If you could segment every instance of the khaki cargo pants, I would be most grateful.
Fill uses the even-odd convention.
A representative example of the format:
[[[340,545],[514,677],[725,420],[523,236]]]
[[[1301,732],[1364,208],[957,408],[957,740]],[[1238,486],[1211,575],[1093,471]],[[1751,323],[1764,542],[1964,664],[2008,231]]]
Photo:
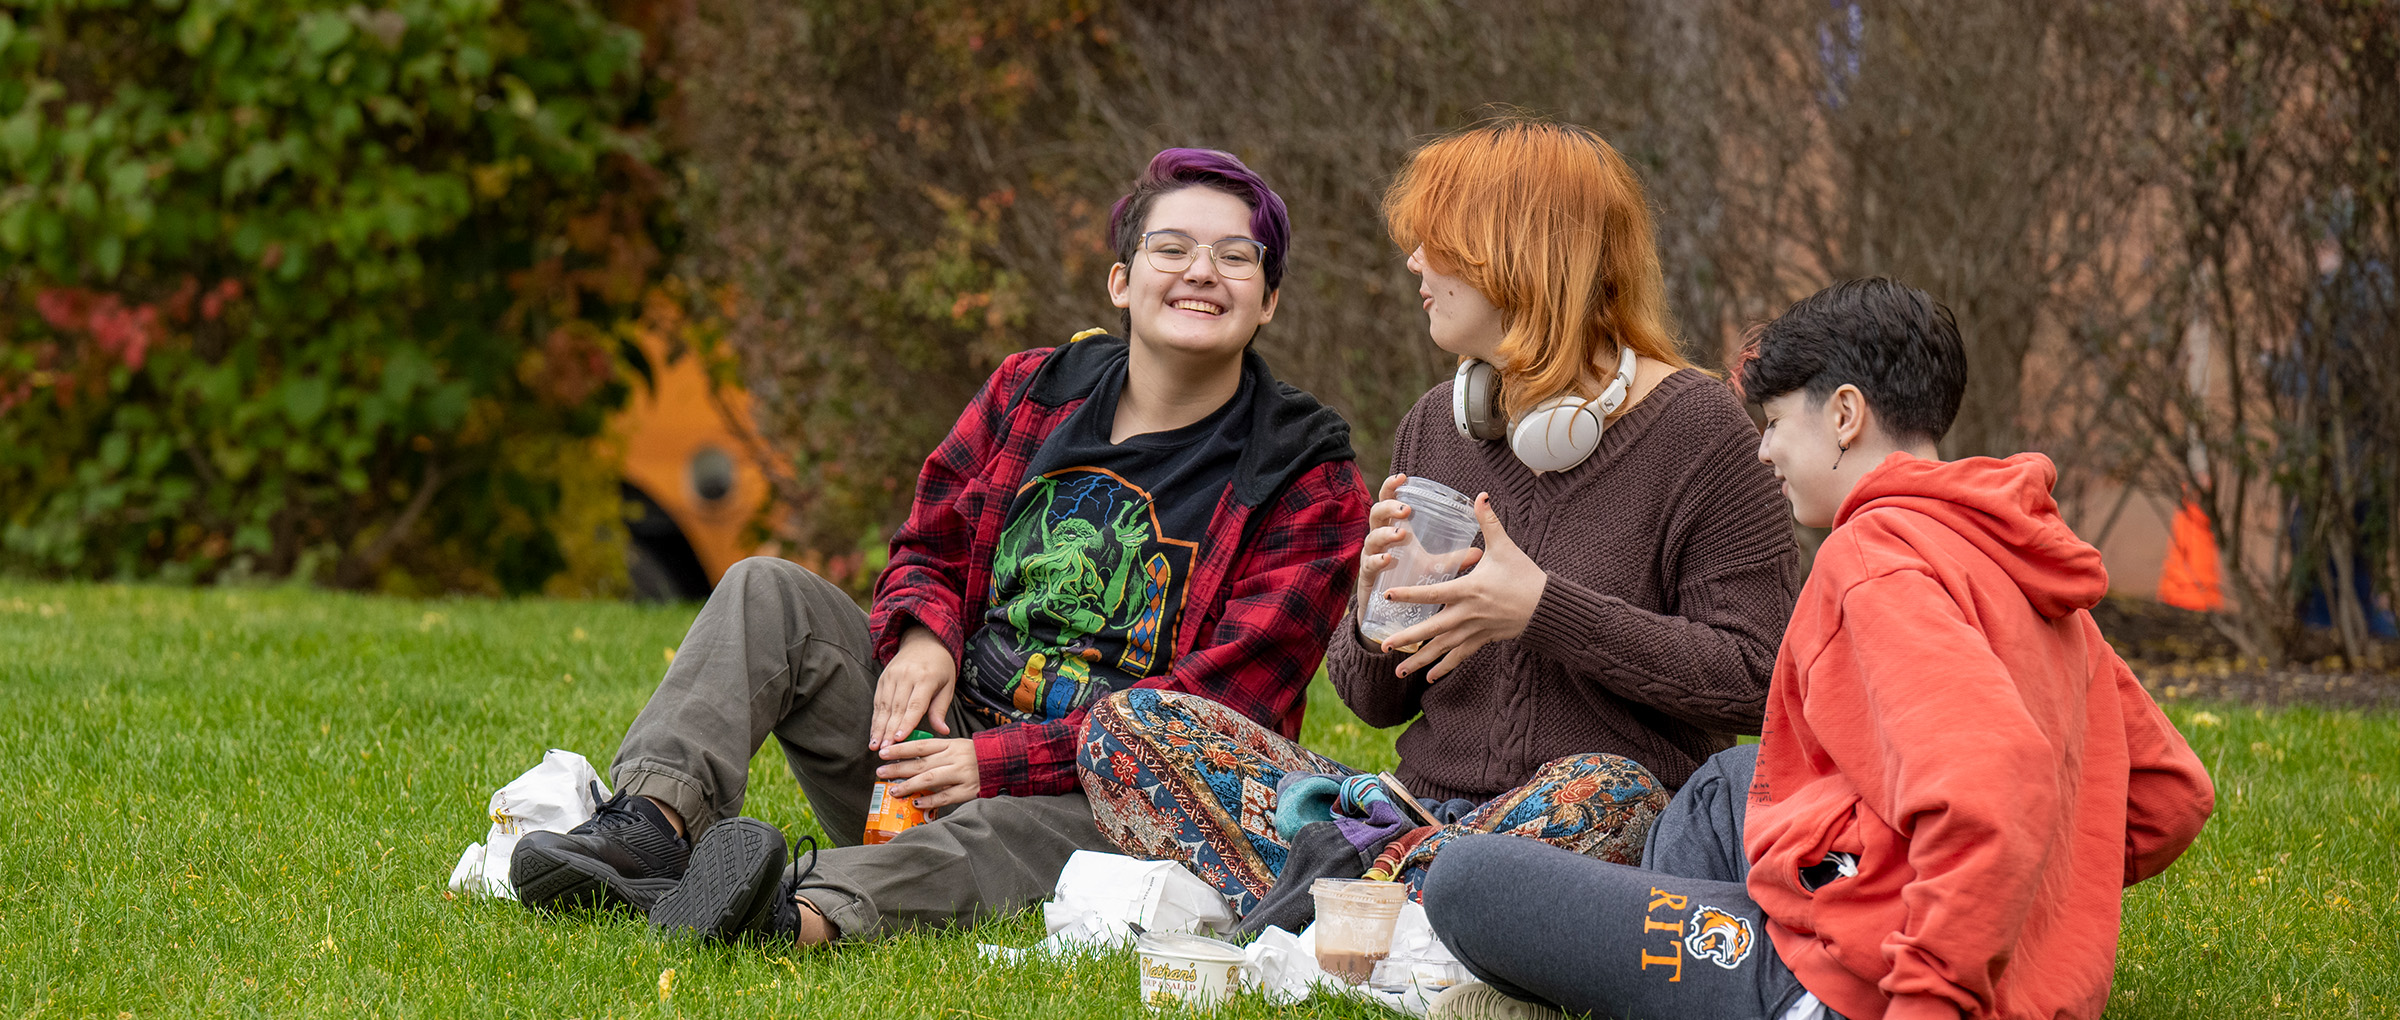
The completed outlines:
[[[672,805],[695,839],[717,820],[740,815],[753,754],[771,734],[834,846],[821,851],[801,893],[849,939],[871,938],[912,926],[972,923],[977,917],[1018,911],[1048,898],[1069,855],[1078,849],[1117,852],[1097,828],[1084,794],[985,798],[956,807],[882,845],[862,845],[877,756],[865,746],[879,668],[872,655],[866,615],[841,590],[794,563],[753,557],[730,568],[694,622],[657,690],[629,728],[610,771],[616,786]],[[966,735],[992,725],[972,716],[954,699],[947,717],[954,734]]]

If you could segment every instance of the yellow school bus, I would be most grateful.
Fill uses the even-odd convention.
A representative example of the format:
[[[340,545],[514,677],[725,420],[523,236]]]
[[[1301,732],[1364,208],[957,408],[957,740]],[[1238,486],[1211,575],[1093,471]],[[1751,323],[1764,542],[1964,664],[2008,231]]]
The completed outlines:
[[[652,369],[647,384],[636,384],[626,405],[611,418],[611,431],[624,442],[623,474],[629,536],[627,568],[634,598],[646,601],[703,600],[730,565],[759,550],[753,527],[772,502],[772,486],[755,453],[759,448],[750,414],[748,393],[737,387],[722,387],[714,394],[701,357],[688,351],[670,359],[665,341],[645,331],[640,341]]]

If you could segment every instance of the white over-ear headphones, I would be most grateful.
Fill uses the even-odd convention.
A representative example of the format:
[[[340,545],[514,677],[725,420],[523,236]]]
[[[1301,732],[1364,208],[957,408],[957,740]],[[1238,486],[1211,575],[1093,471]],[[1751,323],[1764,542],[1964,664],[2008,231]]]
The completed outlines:
[[[1463,438],[1488,441],[1506,438],[1514,455],[1536,474],[1573,469],[1597,450],[1607,416],[1619,409],[1628,397],[1636,369],[1636,354],[1630,346],[1622,345],[1617,372],[1597,401],[1568,394],[1542,401],[1521,417],[1512,431],[1504,417],[1496,413],[1502,384],[1497,368],[1477,358],[1462,361],[1454,378],[1453,400],[1454,422]]]

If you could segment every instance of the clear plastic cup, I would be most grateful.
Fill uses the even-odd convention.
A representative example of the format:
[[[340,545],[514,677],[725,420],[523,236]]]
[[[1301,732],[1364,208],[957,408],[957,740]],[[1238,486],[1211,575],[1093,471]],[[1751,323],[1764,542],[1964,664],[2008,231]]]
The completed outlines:
[[[1357,879],[1320,878],[1312,883],[1311,890],[1316,908],[1314,947],[1319,968],[1355,986],[1368,981],[1378,963],[1389,956],[1398,914],[1406,896],[1406,886],[1398,882]]]
[[[1410,515],[1399,523],[1404,532],[1403,541],[1388,550],[1394,562],[1376,578],[1359,625],[1361,635],[1379,644],[1404,629],[1431,618],[1442,609],[1440,605],[1392,602],[1384,595],[1390,588],[1432,584],[1457,578],[1468,551],[1480,533],[1472,499],[1437,481],[1412,476],[1397,489],[1396,498],[1410,509]]]

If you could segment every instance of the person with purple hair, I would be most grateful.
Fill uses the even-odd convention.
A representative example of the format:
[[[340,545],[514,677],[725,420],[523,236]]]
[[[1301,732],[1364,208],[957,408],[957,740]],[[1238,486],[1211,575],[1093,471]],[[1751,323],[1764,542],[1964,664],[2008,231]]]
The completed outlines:
[[[696,618],[654,695],[629,728],[610,770],[619,792],[572,832],[527,834],[512,856],[511,881],[528,908],[630,905],[664,931],[728,939],[750,932],[814,945],[1021,909],[1046,897],[1073,851],[1116,849],[1098,829],[1076,773],[1078,732],[1094,700],[1134,687],[1201,695],[1287,737],[1297,737],[1306,690],[1352,586],[1370,502],[1340,415],[1272,375],[1249,343],[1274,314],[1291,241],[1285,205],[1256,173],[1225,152],[1180,148],[1159,152],[1112,213],[1108,297],[1122,312],[1122,338],[1097,329],[1005,359],[926,462],[868,611],[804,567],[755,557],[731,568]],[[740,814],[752,757],[771,734],[833,843],[792,865],[781,830]],[[864,843],[873,786],[938,814],[882,843]]]

